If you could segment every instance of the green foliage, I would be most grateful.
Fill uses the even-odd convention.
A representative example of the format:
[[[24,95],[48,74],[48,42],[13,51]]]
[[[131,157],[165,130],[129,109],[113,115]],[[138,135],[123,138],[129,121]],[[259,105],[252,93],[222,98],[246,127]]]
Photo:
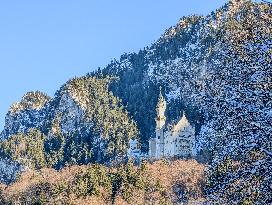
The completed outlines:
[[[101,194],[101,190],[108,192],[112,191],[111,190],[111,181],[106,169],[104,166],[96,164],[87,169],[87,171],[78,174],[75,178],[75,185],[73,189],[75,194],[78,196],[83,196],[85,197],[89,195],[93,195],[98,196]]]
[[[13,160],[18,162],[23,165],[28,167],[31,168],[39,169],[46,166],[45,152],[44,147],[44,141],[46,137],[46,136],[42,134],[39,130],[35,129],[31,129],[25,134],[18,134],[11,137],[7,140],[0,143],[0,147],[1,155],[5,156],[12,159]]]
[[[61,132],[60,123],[60,114],[57,114],[56,118],[53,120],[50,131],[46,140],[45,141],[45,145],[46,159],[49,167],[60,168],[63,162],[64,156],[64,149],[66,142],[66,136]]]
[[[117,167],[117,169],[113,168],[108,169],[101,165],[94,165],[90,167],[85,171],[78,174],[75,178],[73,187],[71,188],[76,195],[80,197],[93,196],[100,196],[103,194],[107,193],[106,195],[111,198],[112,203],[114,203],[117,196],[119,195],[126,201],[130,203],[132,198],[133,193],[137,190],[145,190],[147,182],[144,175],[146,169],[142,166],[138,168],[134,167],[132,162],[128,162],[128,164],[123,164]]]
[[[145,190],[145,180],[143,176],[143,174],[145,170],[141,167],[137,169],[133,166],[133,164],[130,160],[126,165],[122,165],[118,168],[116,173],[112,176],[113,192],[114,193],[113,198],[119,193],[122,197],[124,199],[128,202],[131,202],[131,200],[133,193],[135,189],[141,190]]]
[[[72,97],[84,110],[84,114],[83,118],[85,122],[93,124],[90,128],[83,127],[79,133],[76,132],[66,140],[69,145],[77,144],[77,147],[65,147],[65,153],[69,153],[75,157],[77,163],[81,163],[101,161],[108,161],[108,159],[115,159],[124,156],[126,152],[129,139],[138,135],[138,131],[135,122],[129,118],[128,114],[122,104],[121,100],[114,96],[113,93],[108,91],[109,83],[115,78],[106,77],[101,79],[93,77],[75,78],[69,82],[66,88]],[[89,150],[93,150],[90,154]]]

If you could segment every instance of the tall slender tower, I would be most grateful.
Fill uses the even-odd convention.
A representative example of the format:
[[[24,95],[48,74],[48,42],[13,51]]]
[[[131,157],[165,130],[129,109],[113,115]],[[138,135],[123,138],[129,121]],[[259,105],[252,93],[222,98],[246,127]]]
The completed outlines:
[[[160,93],[156,110],[157,110],[156,124],[156,158],[160,158],[160,157],[164,156],[164,131],[166,119],[165,114],[166,106],[166,102],[162,94],[161,87],[160,88]]]

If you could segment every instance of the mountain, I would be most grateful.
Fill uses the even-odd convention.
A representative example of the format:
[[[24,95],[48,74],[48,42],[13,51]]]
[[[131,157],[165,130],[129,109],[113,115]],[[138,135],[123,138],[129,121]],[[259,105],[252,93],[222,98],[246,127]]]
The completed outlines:
[[[242,65],[251,62],[242,62],[237,57],[248,53],[235,53],[234,49],[239,49],[236,43],[244,44],[251,40],[249,35],[258,35],[251,38],[262,38],[263,44],[268,49],[260,51],[255,57],[253,50],[249,55],[255,59],[259,56],[263,67],[269,68],[269,59],[267,59],[271,50],[269,39],[271,39],[270,31],[271,25],[270,5],[263,3],[257,4],[250,1],[240,1],[231,1],[226,5],[207,16],[199,16],[195,15],[181,18],[177,25],[168,29],[160,38],[157,42],[137,53],[124,54],[119,60],[113,61],[105,68],[89,75],[112,75],[117,76],[121,79],[113,83],[110,88],[116,96],[119,96],[127,106],[127,110],[136,121],[141,135],[142,147],[145,152],[148,148],[148,140],[154,134],[155,122],[155,108],[157,101],[159,86],[163,87],[168,102],[167,109],[167,115],[168,123],[177,120],[181,115],[181,111],[185,110],[191,123],[197,128],[198,134],[202,125],[209,121],[212,117],[216,116],[220,105],[217,105],[219,98],[216,89],[222,86],[232,86],[232,84],[237,84],[238,77],[234,83],[234,79],[227,82],[217,82],[226,75],[232,76],[235,73],[227,73],[237,65],[237,75],[241,74],[240,79],[245,81],[245,83],[250,83],[249,74],[241,73],[240,69]],[[251,70],[251,75],[257,77],[259,81],[268,82],[268,78],[264,79],[260,76],[269,76],[270,70],[260,70],[260,64],[258,68]],[[203,144],[204,139],[199,144],[199,146]],[[222,120],[227,120],[225,116]],[[252,22],[247,21],[249,18]]]
[[[206,16],[193,15],[181,18],[177,25],[170,28],[153,44],[136,53],[128,53],[121,56],[119,60],[114,60],[104,68],[88,74],[83,78],[71,80],[60,89],[52,99],[39,92],[29,93],[24,96],[21,102],[14,105],[7,114],[5,128],[1,135],[1,140],[8,141],[16,134],[28,135],[32,128],[37,129],[49,143],[45,143],[46,154],[53,158],[52,150],[56,152],[54,167],[58,168],[63,167],[67,163],[83,164],[91,162],[110,161],[122,156],[126,149],[127,142],[130,137],[139,136],[143,153],[148,151],[148,140],[154,135],[155,125],[155,109],[160,86],[162,86],[167,102],[167,124],[174,122],[180,118],[184,109],[189,120],[196,128],[197,149],[198,155],[202,155],[209,164],[207,179],[207,198],[211,203],[226,204],[267,204],[271,198],[271,175],[272,159],[271,140],[272,126],[271,81],[272,71],[271,67],[272,43],[272,11],[270,3],[258,3],[247,0],[232,0],[227,4]],[[73,149],[60,146],[53,146],[52,138],[54,130],[58,130],[57,144],[61,144],[63,139],[69,139],[65,145],[73,145]],[[97,144],[96,140],[101,141],[99,136],[108,136],[106,142]],[[84,144],[88,154],[80,153]],[[58,160],[59,153],[65,156],[68,152],[68,157],[62,157]],[[8,152],[4,152],[3,155],[10,159]],[[108,82],[101,86],[99,82]],[[59,129],[53,129],[55,123]],[[85,157],[92,154],[96,157]]]
[[[2,134],[2,142],[0,145],[0,153],[2,160],[8,160],[7,167],[8,168],[13,166],[8,166],[10,159],[16,162],[15,166],[22,165],[22,169],[38,169],[44,167],[52,167],[59,169],[65,166],[75,164],[85,164],[93,162],[107,163],[124,157],[126,153],[126,149],[129,139],[138,136],[138,132],[135,122],[129,117],[127,112],[122,105],[121,101],[108,90],[108,85],[114,78],[106,78],[100,79],[93,77],[83,77],[70,80],[60,89],[52,99],[40,92],[32,92],[27,94],[23,97],[22,101],[13,105],[7,115],[5,128]],[[14,177],[5,177],[7,182]],[[5,175],[3,171],[0,176]]]

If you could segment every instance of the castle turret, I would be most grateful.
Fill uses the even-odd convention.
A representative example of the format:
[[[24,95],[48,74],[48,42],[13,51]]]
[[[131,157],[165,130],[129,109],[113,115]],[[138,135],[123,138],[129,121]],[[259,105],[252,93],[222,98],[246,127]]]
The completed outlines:
[[[166,106],[166,102],[163,96],[161,90],[161,86],[160,88],[160,93],[157,106],[156,111],[157,111],[156,124],[156,129],[158,130],[162,130],[160,129],[164,128],[166,120],[165,114]]]
[[[165,136],[164,135],[164,131],[166,120],[165,114],[166,106],[166,102],[162,94],[161,87],[160,88],[160,92],[157,106],[156,111],[157,109],[156,126],[156,138],[157,144],[156,157],[159,158],[164,156],[164,140]]]
[[[156,106],[157,115],[155,119],[156,123],[156,136],[155,138],[151,138],[149,142],[149,156],[153,158],[160,158],[165,155],[164,154],[164,131],[166,120],[165,114],[166,106],[166,102],[162,94],[161,87],[160,88],[160,93],[159,95],[157,107]]]

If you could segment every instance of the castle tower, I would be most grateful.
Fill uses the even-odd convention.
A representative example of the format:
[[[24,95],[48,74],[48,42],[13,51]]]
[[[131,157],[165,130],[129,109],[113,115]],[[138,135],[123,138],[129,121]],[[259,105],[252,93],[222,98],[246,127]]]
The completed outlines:
[[[156,111],[157,111],[156,124],[156,143],[157,141],[156,150],[156,158],[160,158],[160,157],[164,156],[164,140],[165,136],[164,135],[164,131],[166,120],[165,114],[166,106],[166,102],[162,94],[161,87],[160,88],[160,92],[157,106]]]
[[[160,88],[160,93],[159,95],[157,107],[156,106],[157,115],[155,119],[156,123],[156,128],[155,133],[156,131],[156,137],[149,140],[149,156],[152,158],[160,159],[163,155],[164,157],[164,139],[165,141],[164,131],[166,120],[165,114],[166,106],[166,102],[163,96],[161,90],[161,86]]]
[[[162,130],[160,129],[164,128],[166,120],[165,114],[166,106],[166,102],[163,96],[161,90],[161,86],[160,88],[160,92],[157,106],[156,110],[157,112],[157,116],[155,120],[156,120],[156,130]]]

